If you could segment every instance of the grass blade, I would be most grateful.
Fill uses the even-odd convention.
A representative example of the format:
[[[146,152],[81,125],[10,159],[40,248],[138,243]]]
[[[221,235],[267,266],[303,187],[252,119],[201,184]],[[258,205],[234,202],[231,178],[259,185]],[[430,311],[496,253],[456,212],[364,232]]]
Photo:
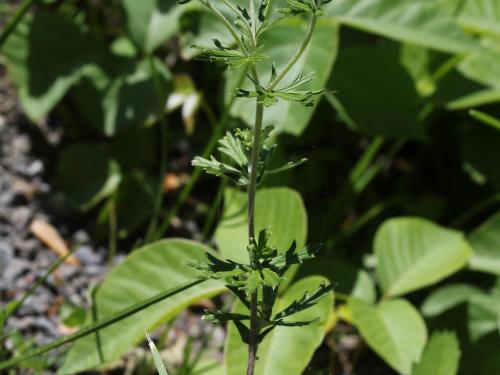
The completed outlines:
[[[147,332],[148,331],[145,331],[146,337],[148,341],[149,346],[153,356],[153,359],[159,375],[168,375],[168,373],[163,362],[159,352],[158,351],[155,344],[154,343]]]

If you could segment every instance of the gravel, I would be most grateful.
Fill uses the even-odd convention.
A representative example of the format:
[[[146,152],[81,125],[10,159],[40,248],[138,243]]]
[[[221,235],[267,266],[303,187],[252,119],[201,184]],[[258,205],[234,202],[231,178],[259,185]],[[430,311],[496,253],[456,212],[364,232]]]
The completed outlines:
[[[23,117],[14,92],[0,69],[0,309],[10,301],[21,298],[29,287],[57,260],[57,256],[30,233],[29,226],[34,218],[41,218],[52,224],[69,244],[81,244],[74,255],[81,260],[81,266],[62,265],[25,303],[6,323],[6,332],[17,330],[33,339],[38,344],[48,342],[63,334],[59,329],[61,325],[56,301],[65,300],[81,306],[87,306],[86,293],[88,286],[102,280],[106,271],[105,250],[93,243],[90,236],[84,229],[85,224],[69,220],[61,213],[71,212],[52,184],[53,178],[50,173],[54,168],[55,157],[61,138],[62,130],[44,123],[33,124]]]

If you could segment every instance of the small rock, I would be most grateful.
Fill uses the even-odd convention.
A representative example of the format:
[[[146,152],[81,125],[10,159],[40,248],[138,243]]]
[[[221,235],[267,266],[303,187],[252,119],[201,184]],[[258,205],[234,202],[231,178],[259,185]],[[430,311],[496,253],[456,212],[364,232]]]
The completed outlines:
[[[12,259],[13,254],[13,250],[11,246],[7,243],[3,241],[0,241],[0,277],[2,276],[9,265]]]
[[[83,245],[79,247],[75,253],[75,256],[85,265],[94,265],[99,264],[102,260],[101,256],[95,252],[93,251],[91,247],[86,245]]]
[[[13,286],[15,281],[21,277],[26,272],[30,270],[30,263],[25,260],[17,258],[12,258],[9,263],[9,267],[4,270],[6,271],[2,274],[4,283],[0,284],[0,288],[4,287],[4,286],[8,289]]]

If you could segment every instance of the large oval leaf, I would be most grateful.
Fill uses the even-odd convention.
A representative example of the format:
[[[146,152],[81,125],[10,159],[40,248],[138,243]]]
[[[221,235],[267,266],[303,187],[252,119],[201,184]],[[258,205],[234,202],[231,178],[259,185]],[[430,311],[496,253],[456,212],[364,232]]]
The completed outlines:
[[[336,57],[338,44],[338,25],[329,18],[323,18],[318,21],[316,29],[309,46],[292,70],[288,74],[284,82],[292,81],[299,73],[315,73],[315,79],[309,83],[301,87],[301,90],[321,90],[325,87]],[[281,22],[266,33],[262,39],[263,46],[267,47],[266,52],[269,56],[268,63],[259,65],[259,73],[266,81],[271,75],[272,62],[274,62],[279,72],[296,52],[307,30],[307,22],[300,18],[291,18]],[[265,109],[264,120],[266,124],[273,124],[277,130],[297,135],[301,134],[311,118],[315,108],[280,100],[277,104]],[[232,110],[232,114],[243,119],[247,124],[252,125],[254,121],[255,111],[255,100],[243,98],[236,100]],[[228,87],[230,95],[240,74],[236,72],[230,72]],[[253,90],[251,82],[247,81],[244,89]]]
[[[409,374],[413,365],[419,360],[427,340],[427,330],[423,319],[410,303],[403,299],[384,301],[377,305],[373,305],[357,299],[351,299],[349,303],[354,323],[369,346],[397,371],[403,374]]]
[[[108,52],[105,47],[90,35],[83,32],[70,18],[55,12],[43,12],[38,12],[32,17],[27,17],[16,27],[14,32],[10,35],[2,49],[5,56],[10,77],[17,88],[20,99],[24,109],[29,117],[35,120],[39,120],[49,112],[63,97],[71,86],[77,82],[91,65],[108,57]]]
[[[379,34],[392,39],[411,43],[450,53],[464,52],[472,49],[475,45],[473,39],[463,32],[449,14],[434,1],[400,0],[361,0],[357,1],[347,0],[340,0],[330,3],[328,14],[341,23],[373,33]]]
[[[334,95],[341,103],[352,121],[349,125],[359,132],[370,135],[393,136],[401,136],[413,138],[421,138],[425,135],[423,129],[418,120],[418,109],[421,102],[416,90],[411,76],[401,63],[398,49],[376,46],[374,47],[359,47],[342,50],[335,64],[329,86],[339,91]]]
[[[333,302],[333,292],[317,304],[310,308],[294,315],[290,320],[305,321],[319,318],[319,321],[303,327],[277,327],[263,340],[258,349],[258,358],[255,371],[255,375],[274,375],[278,374],[299,375],[305,369],[316,349],[322,342],[324,335],[324,325],[330,313]],[[228,333],[225,350],[225,362],[227,371],[226,375],[240,375],[245,373],[248,355],[248,347],[242,341],[236,328],[231,324]],[[275,311],[283,309],[295,300],[299,299],[307,292],[313,292],[325,278],[315,276],[303,279],[292,285],[278,301],[275,306]],[[240,304],[236,307],[236,311],[245,310],[244,306]]]
[[[124,10],[126,21],[126,26],[129,34],[138,47],[147,52],[152,52],[169,38],[173,36],[179,29],[179,19],[186,7],[179,6],[175,1],[169,0],[144,0],[140,1],[132,0],[122,0],[122,5]]]
[[[497,212],[479,227],[469,236],[469,240],[474,251],[469,263],[471,269],[491,273],[500,276],[500,212]]]
[[[461,315],[460,319],[456,321],[465,326],[468,338],[475,341],[498,330],[498,320],[500,308],[500,300],[495,292],[488,294],[482,290],[467,284],[451,284],[440,288],[427,297],[423,304],[421,310],[425,317],[432,318],[441,317],[447,327],[451,325],[454,319],[449,317],[453,315],[454,310],[459,312],[461,307],[465,307],[464,311],[467,315]]]
[[[95,299],[97,320],[100,320],[116,312],[142,301],[163,291],[193,280],[196,276],[196,271],[186,265],[186,261],[205,260],[204,253],[211,250],[201,244],[186,240],[172,239],[157,242],[137,250],[127,257],[123,263],[113,269],[97,291]],[[144,339],[144,330],[150,331],[161,323],[171,319],[194,301],[217,294],[224,290],[224,286],[219,282],[207,281],[148,308],[100,331],[99,335],[100,351],[94,334],[78,340],[71,349],[59,374],[72,374],[88,369],[97,367],[116,359]],[[104,362],[101,362],[99,352],[102,356]]]
[[[450,275],[465,266],[472,252],[470,247],[461,232],[444,228],[429,221],[417,218],[399,218],[387,220],[378,230],[375,238],[374,249],[377,260],[377,273],[382,288],[386,296],[395,296],[407,293],[432,284]]]
[[[255,225],[256,233],[263,229],[269,229],[272,233],[271,244],[281,251],[286,251],[295,239],[297,243],[297,248],[304,247],[307,234],[307,216],[304,205],[300,196],[297,192],[287,188],[272,188],[259,190],[256,195],[255,212]],[[239,262],[247,262],[249,257],[245,246],[248,242],[247,225],[247,202],[246,193],[231,189],[227,189],[225,195],[225,207],[222,219],[215,233],[215,239],[223,257]]]
[[[459,343],[455,334],[450,332],[437,332],[432,335],[419,363],[415,366],[412,372],[412,375],[427,375],[431,374],[436,375],[456,375],[458,370],[460,355],[460,350]]]
[[[122,178],[119,164],[100,148],[94,144],[76,143],[66,149],[61,153],[58,168],[58,181],[60,186],[69,199],[74,205],[83,210],[90,209],[116,190]]]

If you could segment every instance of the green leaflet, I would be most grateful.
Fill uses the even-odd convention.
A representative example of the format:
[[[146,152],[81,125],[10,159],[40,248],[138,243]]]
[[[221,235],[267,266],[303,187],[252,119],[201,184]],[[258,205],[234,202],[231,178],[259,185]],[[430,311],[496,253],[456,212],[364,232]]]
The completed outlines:
[[[316,30],[311,41],[303,56],[282,82],[286,85],[301,73],[314,73],[315,78],[300,88],[305,92],[316,92],[325,89],[327,80],[336,57],[338,42],[338,25],[326,16],[318,19]],[[271,77],[273,62],[279,72],[300,45],[307,26],[306,21],[294,16],[280,22],[266,33],[262,38],[262,43],[268,56],[267,63],[259,64],[258,69],[260,77]],[[284,132],[296,135],[300,135],[308,124],[318,103],[315,99],[314,105],[306,108],[300,103],[294,103],[295,97],[282,100],[278,99],[277,103],[266,109],[264,117],[264,124],[273,124],[278,132]],[[254,120],[254,101],[247,98],[238,98],[231,111],[233,115],[241,118],[248,124],[252,124]],[[226,90],[226,95],[233,95],[237,78],[236,72],[229,72]],[[248,82],[240,88],[250,92],[254,90],[252,83]],[[271,47],[279,45],[279,48]],[[289,99],[293,99],[290,103]]]
[[[329,315],[333,301],[333,292],[328,296],[312,307],[291,317],[290,320],[299,320],[306,321],[319,318],[319,321],[303,327],[277,327],[269,334],[259,346],[258,358],[255,375],[272,375],[276,374],[299,375],[306,367],[312,355],[323,339],[324,333],[322,325]],[[245,372],[246,367],[247,349],[246,345],[242,343],[237,330],[232,324],[229,329],[225,349],[225,363],[227,371],[226,375],[239,375]],[[303,279],[291,286],[278,300],[275,306],[275,312],[287,306],[295,300],[300,299],[306,291],[312,292],[325,278],[315,276]],[[238,303],[234,308],[234,312],[245,312],[245,307]]]

